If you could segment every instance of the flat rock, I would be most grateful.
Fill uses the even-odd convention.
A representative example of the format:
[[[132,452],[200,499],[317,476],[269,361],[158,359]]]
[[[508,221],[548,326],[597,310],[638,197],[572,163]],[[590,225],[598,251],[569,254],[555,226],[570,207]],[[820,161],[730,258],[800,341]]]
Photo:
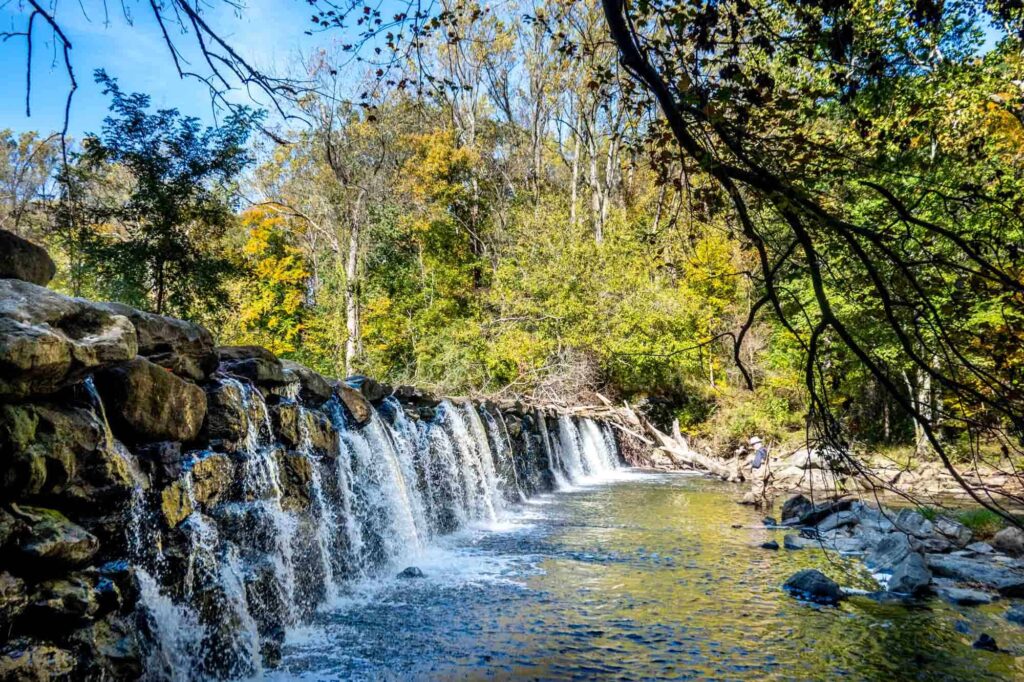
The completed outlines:
[[[203,424],[207,408],[206,394],[200,387],[143,358],[140,357],[96,374],[96,384],[103,398],[111,424],[124,439],[135,442],[171,440],[176,441],[192,441],[197,437]]]
[[[848,510],[844,511],[840,511],[830,515],[819,522],[817,527],[818,533],[824,533],[845,526],[854,525],[860,522],[859,516],[853,511]]]
[[[0,278],[21,280],[45,287],[52,279],[56,273],[56,265],[45,249],[25,239],[6,230],[0,230]]]
[[[57,566],[75,566],[83,564],[93,557],[99,549],[98,539],[56,511],[37,507],[20,506],[20,519],[27,525],[27,532],[17,546],[18,550],[22,556],[34,562],[42,562]]]
[[[943,599],[954,604],[964,606],[973,606],[989,604],[998,599],[998,595],[994,595],[987,592],[967,588],[949,587],[941,587],[937,589],[937,594]]]
[[[978,541],[967,545],[964,549],[977,554],[992,554],[994,551],[993,547],[987,543]]]
[[[134,358],[138,350],[135,330],[128,318],[113,314],[99,305],[83,299],[70,298],[31,283],[10,279],[0,279],[0,397],[21,399],[29,396],[50,394],[82,378],[90,371]]]
[[[1024,572],[1012,568],[995,565],[990,561],[974,558],[953,556],[941,554],[927,554],[926,558],[927,564],[934,574],[964,582],[974,583],[995,589],[1004,596],[1024,596]]]

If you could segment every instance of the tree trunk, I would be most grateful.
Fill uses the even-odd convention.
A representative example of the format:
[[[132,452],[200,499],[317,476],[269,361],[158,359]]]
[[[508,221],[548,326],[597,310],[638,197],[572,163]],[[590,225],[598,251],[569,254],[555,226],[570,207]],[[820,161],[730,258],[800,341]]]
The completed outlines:
[[[351,213],[351,225],[346,266],[346,322],[347,336],[345,348],[345,375],[352,375],[355,360],[358,354],[360,343],[360,314],[358,273],[361,224],[360,206],[363,198],[363,194],[361,190],[354,203]]]

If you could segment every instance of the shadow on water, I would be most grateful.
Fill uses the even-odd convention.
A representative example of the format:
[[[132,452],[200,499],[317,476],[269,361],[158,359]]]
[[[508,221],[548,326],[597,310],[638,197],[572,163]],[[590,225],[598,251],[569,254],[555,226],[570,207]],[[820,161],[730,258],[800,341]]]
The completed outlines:
[[[806,605],[784,594],[779,585],[796,570],[815,566],[847,586],[870,588],[871,581],[858,564],[814,549],[767,551],[757,546],[778,533],[762,528],[756,511],[735,504],[736,490],[725,484],[679,475],[636,474],[619,481],[546,496],[515,511],[508,523],[462,531],[416,558],[427,579],[366,582],[340,598],[290,639],[279,679],[497,679],[513,677],[549,679],[870,679],[971,680],[1024,678],[1024,630],[1002,619],[1006,604],[959,610],[936,599],[908,607],[855,596],[836,608]],[[982,632],[990,632],[1008,653],[977,651],[969,645]]]

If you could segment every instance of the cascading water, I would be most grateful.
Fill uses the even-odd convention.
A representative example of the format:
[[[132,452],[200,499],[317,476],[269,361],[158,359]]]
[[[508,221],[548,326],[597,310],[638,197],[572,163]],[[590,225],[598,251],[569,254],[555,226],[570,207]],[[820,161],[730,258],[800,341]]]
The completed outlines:
[[[111,435],[96,389],[87,381],[90,397],[106,430],[108,447],[120,455],[135,485],[130,497],[126,533],[129,563],[134,566],[148,650],[147,678],[182,680],[261,676],[282,627],[294,623],[310,611],[302,602],[311,581],[322,581],[323,590],[312,590],[316,604],[331,603],[349,584],[410,561],[436,537],[472,523],[500,521],[508,505],[524,501],[528,492],[542,489],[541,470],[559,485],[582,482],[618,467],[613,435],[591,420],[560,417],[556,433],[542,416],[530,421],[532,434],[519,421],[514,443],[502,412],[465,402],[440,402],[432,418],[413,420],[395,399],[386,399],[364,424],[356,424],[336,396],[317,408],[301,404],[296,387],[282,389],[270,405],[295,411],[297,438],[290,452],[275,436],[271,410],[262,392],[246,381],[218,374],[215,380],[238,396],[244,416],[240,441],[229,452],[238,473],[237,496],[207,510],[196,498],[194,470],[206,457],[226,455],[203,451],[186,456],[180,480],[188,514],[175,532],[183,539],[184,556],[165,557],[160,543],[156,509],[132,454]],[[308,502],[297,511],[286,481],[295,465],[288,458],[306,460]],[[310,432],[315,422],[337,440],[330,454]],[[163,587],[175,583],[174,571],[181,571],[176,591]]]

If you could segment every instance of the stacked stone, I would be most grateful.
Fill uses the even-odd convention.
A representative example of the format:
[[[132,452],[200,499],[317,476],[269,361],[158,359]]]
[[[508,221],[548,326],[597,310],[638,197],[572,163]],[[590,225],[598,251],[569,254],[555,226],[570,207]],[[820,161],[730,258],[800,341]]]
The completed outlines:
[[[273,453],[281,473],[282,507],[299,517],[297,564],[313,566],[311,527],[311,457],[337,459],[340,439],[330,418],[317,408],[330,400],[340,401],[352,429],[367,423],[385,398],[394,394],[410,419],[433,419],[439,400],[409,386],[393,390],[363,376],[336,382],[258,347],[216,347],[210,333],[198,324],[143,312],[124,305],[64,296],[46,288],[56,270],[46,251],[8,232],[0,231],[0,680],[135,679],[147,672],[150,628],[144,609],[136,608],[142,589],[139,572],[143,568],[154,574],[165,594],[181,596],[189,556],[185,522],[195,511],[212,520],[220,533],[245,551],[257,554],[259,539],[252,536],[259,501],[248,500],[240,484],[247,437],[254,415],[239,387],[245,384],[260,392],[268,407]],[[549,428],[545,416],[518,405],[488,406],[502,414],[528,493],[551,488],[552,480],[542,428]],[[283,643],[286,606],[265,585],[273,580],[255,562],[245,584],[250,598],[261,602],[257,617],[265,663],[274,664]],[[218,667],[218,635],[232,626],[218,609],[217,585],[203,585],[199,613],[210,633],[208,672],[211,677],[228,677],[232,672]],[[304,579],[297,586],[298,611],[308,615],[323,598],[323,585]],[[141,497],[152,517],[136,518]],[[307,409],[301,425],[299,403]]]

